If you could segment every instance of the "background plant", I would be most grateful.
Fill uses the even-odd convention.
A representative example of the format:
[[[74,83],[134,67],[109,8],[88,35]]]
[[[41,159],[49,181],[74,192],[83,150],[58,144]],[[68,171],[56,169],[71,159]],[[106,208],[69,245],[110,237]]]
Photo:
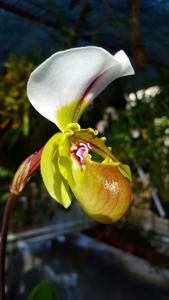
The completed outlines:
[[[121,160],[125,161],[127,157],[129,162],[136,166],[142,166],[144,170],[150,174],[150,178],[151,184],[157,187],[162,200],[169,201],[169,178],[168,174],[169,166],[169,117],[168,104],[169,106],[168,91],[169,87],[166,81],[168,74],[161,74],[159,81],[160,85],[154,89],[157,93],[153,96],[153,89],[148,96],[146,93],[146,89],[131,94],[127,99],[126,107],[116,112],[118,116],[113,121],[108,123],[108,127],[106,128],[114,153],[120,156]],[[111,116],[109,113],[109,117],[111,120]]]

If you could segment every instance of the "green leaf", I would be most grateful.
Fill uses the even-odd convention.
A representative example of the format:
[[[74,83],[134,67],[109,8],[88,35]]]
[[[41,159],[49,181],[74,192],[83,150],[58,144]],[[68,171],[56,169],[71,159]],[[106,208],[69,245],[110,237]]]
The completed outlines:
[[[36,287],[35,286],[31,293],[28,297],[27,300],[57,300],[57,294],[56,290],[52,285],[45,281],[41,281]]]
[[[0,201],[4,202],[7,201],[9,194],[9,192],[7,192],[3,193],[0,197]]]
[[[71,201],[71,196],[68,184],[61,174],[58,167],[58,145],[63,136],[63,133],[57,133],[47,142],[42,153],[41,162],[41,174],[45,185],[49,193],[55,200],[61,204],[66,208],[70,207]]]
[[[4,178],[9,177],[13,174],[12,173],[10,170],[0,167],[0,178]]]

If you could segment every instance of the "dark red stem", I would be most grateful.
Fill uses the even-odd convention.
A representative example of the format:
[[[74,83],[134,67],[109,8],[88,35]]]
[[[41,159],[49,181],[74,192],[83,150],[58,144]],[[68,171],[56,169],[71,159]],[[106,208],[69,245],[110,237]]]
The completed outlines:
[[[16,195],[10,193],[5,208],[3,216],[2,225],[1,237],[0,250],[0,300],[5,300],[5,263],[6,245],[7,237],[9,221],[10,215]]]
[[[13,180],[11,188],[11,192],[9,194],[8,200],[6,204],[3,216],[2,225],[1,235],[0,252],[0,300],[5,300],[5,264],[6,246],[8,230],[10,215],[13,205],[15,199],[18,194],[22,191],[34,172],[39,168],[41,156],[42,155],[43,147],[40,150],[31,155],[21,164],[16,173]]]

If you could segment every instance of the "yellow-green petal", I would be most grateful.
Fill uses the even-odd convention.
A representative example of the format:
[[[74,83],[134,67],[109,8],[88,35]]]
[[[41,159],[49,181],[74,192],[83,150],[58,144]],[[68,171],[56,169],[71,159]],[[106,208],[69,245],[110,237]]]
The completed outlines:
[[[58,167],[58,145],[63,136],[63,133],[57,133],[48,141],[44,148],[43,153],[42,151],[41,163],[40,168],[41,166],[41,172],[44,183],[51,197],[61,204],[66,208],[70,206],[71,202],[71,196],[68,184],[61,174]]]
[[[66,131],[68,132],[64,132],[58,146],[58,167],[61,174],[64,178],[67,181],[73,183],[72,170],[72,160],[70,154],[70,137],[73,133],[73,131],[71,130]]]

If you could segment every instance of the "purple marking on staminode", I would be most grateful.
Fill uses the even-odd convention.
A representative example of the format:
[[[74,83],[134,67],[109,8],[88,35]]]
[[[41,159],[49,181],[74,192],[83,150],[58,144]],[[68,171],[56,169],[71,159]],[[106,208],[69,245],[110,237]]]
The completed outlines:
[[[83,168],[85,167],[86,161],[86,157],[89,152],[91,148],[91,147],[89,143],[85,144],[84,143],[80,143],[76,145],[72,145],[71,149],[71,153],[72,155],[78,162],[81,166]]]

